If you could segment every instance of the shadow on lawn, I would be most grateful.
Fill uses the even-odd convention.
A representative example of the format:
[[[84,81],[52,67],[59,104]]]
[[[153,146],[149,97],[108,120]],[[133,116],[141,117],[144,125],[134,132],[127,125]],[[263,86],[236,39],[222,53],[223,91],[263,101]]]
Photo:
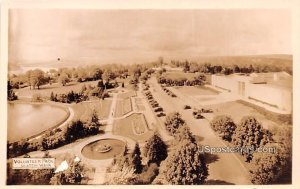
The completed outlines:
[[[234,185],[236,184],[225,181],[221,180],[216,180],[210,179],[212,180],[207,180],[205,184],[206,185]]]
[[[215,162],[219,160],[219,156],[215,154],[207,153],[205,153],[205,159],[207,164],[209,164]]]

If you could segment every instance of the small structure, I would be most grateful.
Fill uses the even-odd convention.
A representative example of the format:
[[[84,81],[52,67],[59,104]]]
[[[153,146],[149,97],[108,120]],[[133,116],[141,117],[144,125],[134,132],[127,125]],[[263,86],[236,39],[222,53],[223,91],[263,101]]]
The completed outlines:
[[[292,113],[292,76],[285,72],[270,72],[268,73],[254,73],[246,75],[246,74],[217,75],[212,75],[212,86],[221,90],[226,91],[236,96],[241,99],[246,100],[250,102],[255,102],[255,104],[263,106],[268,106],[279,110],[286,113]]]

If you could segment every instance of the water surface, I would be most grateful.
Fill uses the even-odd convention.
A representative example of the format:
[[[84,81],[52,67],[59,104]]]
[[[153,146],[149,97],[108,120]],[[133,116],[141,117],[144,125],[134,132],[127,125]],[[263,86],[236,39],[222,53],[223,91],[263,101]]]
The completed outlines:
[[[61,122],[66,118],[67,112],[59,107],[49,105],[41,104],[26,104],[8,103],[8,132],[7,139],[11,142],[17,141],[23,138],[27,138],[33,136],[42,132],[52,127]]]

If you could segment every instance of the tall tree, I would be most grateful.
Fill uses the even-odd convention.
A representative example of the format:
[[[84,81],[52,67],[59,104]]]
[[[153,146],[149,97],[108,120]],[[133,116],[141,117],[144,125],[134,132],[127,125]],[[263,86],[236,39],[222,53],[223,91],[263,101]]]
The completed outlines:
[[[253,155],[251,151],[258,149],[257,148],[266,144],[271,140],[271,137],[269,132],[263,128],[260,122],[258,122],[256,118],[252,116],[245,116],[237,126],[234,132],[232,139],[233,143],[237,146],[241,148],[251,149],[252,150],[247,150],[242,152],[242,154],[246,156],[248,162],[252,159]]]
[[[166,145],[160,137],[156,134],[154,134],[147,142],[144,148],[144,156],[147,157],[148,163],[148,165],[152,163],[155,163],[159,165],[167,156],[167,147]]]
[[[177,146],[177,148],[169,155],[165,161],[165,165],[163,167],[162,173],[169,184],[186,185],[191,185],[204,184],[205,181],[208,175],[208,168],[205,161],[204,154],[200,152],[198,144],[192,143],[188,142],[190,141],[184,141],[181,145]]]
[[[135,173],[141,173],[142,169],[141,154],[140,148],[137,142],[135,145],[135,147],[131,156],[132,164]]]
[[[58,82],[61,84],[63,85],[61,86],[65,86],[68,82],[70,82],[69,76],[65,73],[63,71],[63,74],[62,72],[58,78]]]

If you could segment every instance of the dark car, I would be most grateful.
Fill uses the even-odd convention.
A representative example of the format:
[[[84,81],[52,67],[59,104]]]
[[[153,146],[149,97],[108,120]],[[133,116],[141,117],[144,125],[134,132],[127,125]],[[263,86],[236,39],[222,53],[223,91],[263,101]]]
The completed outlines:
[[[163,111],[163,108],[159,107],[158,107],[154,109],[155,112],[159,112]]]
[[[187,109],[191,109],[191,106],[187,105],[183,105],[185,106],[182,108]]]
[[[163,112],[160,112],[156,114],[158,117],[166,116],[167,115]]]

